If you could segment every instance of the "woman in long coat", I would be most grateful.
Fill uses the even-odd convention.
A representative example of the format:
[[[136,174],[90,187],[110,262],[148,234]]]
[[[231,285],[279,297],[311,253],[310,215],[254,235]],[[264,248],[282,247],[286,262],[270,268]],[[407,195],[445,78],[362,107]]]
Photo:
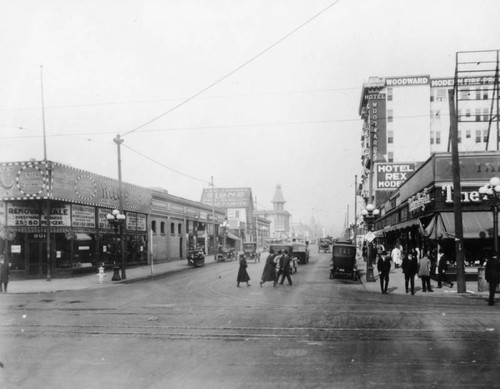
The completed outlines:
[[[247,264],[246,259],[244,254],[240,254],[239,268],[237,278],[237,287],[239,287],[240,282],[246,282],[248,287],[249,286],[250,286],[249,282],[250,278],[247,272],[246,267],[247,269]]]
[[[271,281],[273,282],[275,287],[276,282],[275,278],[276,272],[276,265],[274,261],[275,255],[273,250],[270,250],[268,257],[267,257],[265,266],[262,275],[260,283],[261,288],[264,282]]]

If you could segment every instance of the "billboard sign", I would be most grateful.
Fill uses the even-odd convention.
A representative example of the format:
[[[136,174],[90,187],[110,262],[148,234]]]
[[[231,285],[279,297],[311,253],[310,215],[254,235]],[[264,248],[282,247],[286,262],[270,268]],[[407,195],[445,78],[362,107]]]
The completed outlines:
[[[375,163],[376,181],[376,190],[386,190],[391,191],[397,188],[412,175],[416,167],[416,163]]]

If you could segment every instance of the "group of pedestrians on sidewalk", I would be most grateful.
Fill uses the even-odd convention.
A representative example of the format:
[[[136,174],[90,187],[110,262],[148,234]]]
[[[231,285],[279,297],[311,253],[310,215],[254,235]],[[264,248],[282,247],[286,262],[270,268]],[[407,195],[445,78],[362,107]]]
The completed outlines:
[[[430,252],[425,252],[419,260],[419,255],[417,250],[410,250],[407,254],[403,254],[400,248],[396,246],[391,252],[391,256],[384,250],[378,254],[377,268],[379,276],[381,291],[384,295],[388,293],[389,278],[392,262],[394,262],[396,268],[401,267],[405,277],[405,289],[407,293],[415,294],[415,276],[421,279],[422,287],[422,292],[434,292],[431,283],[431,274],[433,274],[434,266],[429,256]],[[440,255],[438,269],[438,288],[441,288],[443,283],[448,283],[450,288],[453,287],[453,283],[448,281],[446,276],[447,264],[447,259],[442,250],[440,250]]]
[[[281,275],[281,280],[278,284],[283,285],[286,277],[290,286],[292,286],[292,282],[291,275],[292,271],[291,262],[291,258],[287,250],[282,251],[280,249],[276,255],[272,249],[271,249],[267,258],[265,266],[262,275],[260,283],[261,288],[265,282],[273,282],[273,286],[276,287]]]

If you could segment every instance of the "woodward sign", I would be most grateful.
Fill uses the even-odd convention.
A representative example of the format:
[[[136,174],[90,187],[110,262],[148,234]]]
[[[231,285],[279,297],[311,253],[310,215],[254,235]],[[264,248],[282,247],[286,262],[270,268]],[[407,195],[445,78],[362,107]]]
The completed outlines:
[[[397,188],[405,181],[406,181],[415,170],[415,163],[376,163],[375,166],[376,178],[376,182],[377,190],[393,190]]]

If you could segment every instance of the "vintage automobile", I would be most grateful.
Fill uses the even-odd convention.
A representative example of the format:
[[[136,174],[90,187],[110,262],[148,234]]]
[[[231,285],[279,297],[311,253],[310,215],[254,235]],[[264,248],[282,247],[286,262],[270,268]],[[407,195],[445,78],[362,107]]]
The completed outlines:
[[[225,249],[220,248],[216,258],[217,262],[229,262],[234,261],[232,260],[236,258],[236,254],[234,249],[233,248]]]
[[[188,249],[187,261],[188,259],[188,265],[195,267],[203,267],[205,264],[205,256],[203,250],[203,249],[198,248]]]
[[[292,257],[296,257],[299,263],[306,264],[309,262],[309,254],[308,245],[300,243],[293,243],[292,246]]]
[[[322,252],[323,251],[325,253],[329,253],[330,251],[331,242],[329,240],[325,240],[323,239],[319,241],[318,246],[318,253]]]
[[[253,242],[245,242],[242,244],[243,248],[243,252],[247,261],[252,260],[253,260],[257,263],[258,262],[260,262],[260,254],[257,250],[257,243]]]
[[[332,251],[332,257],[330,267],[330,279],[340,276],[347,278],[351,278],[354,280],[358,280],[358,275],[356,265],[356,246],[350,241],[338,241],[333,244]]]

